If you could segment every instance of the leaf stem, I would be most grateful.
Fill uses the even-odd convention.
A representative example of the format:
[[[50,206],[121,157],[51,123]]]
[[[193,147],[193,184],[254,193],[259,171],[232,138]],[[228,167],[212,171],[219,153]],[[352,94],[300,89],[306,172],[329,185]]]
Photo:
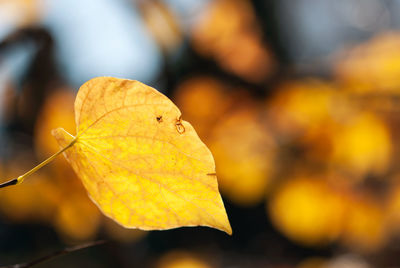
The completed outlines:
[[[0,188],[9,187],[7,186],[17,185],[23,182],[25,179],[27,177],[34,173],[44,166],[51,162],[59,155],[74,145],[77,139],[78,138],[74,138],[68,145],[57,152],[30,170],[24,174],[18,177],[2,183],[0,184]]]

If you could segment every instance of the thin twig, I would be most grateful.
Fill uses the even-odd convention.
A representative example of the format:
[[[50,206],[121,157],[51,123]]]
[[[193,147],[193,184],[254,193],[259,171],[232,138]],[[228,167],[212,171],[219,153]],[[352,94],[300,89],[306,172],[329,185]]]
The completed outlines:
[[[5,187],[19,184],[23,182],[25,178],[29,176],[38,170],[52,161],[59,155],[74,145],[76,141],[76,140],[75,136],[74,139],[65,147],[61,149],[56,153],[45,160],[38,165],[33,168],[24,174],[18,177],[8,181],[4,182],[0,184],[0,188],[4,188]]]
[[[0,184],[0,188],[9,187],[7,186],[17,185],[18,183],[18,179],[16,178],[11,180],[10,180]]]
[[[55,252],[51,254],[34,260],[29,262],[18,264],[3,266],[0,267],[1,268],[25,268],[32,267],[35,265],[40,264],[60,256],[80,250],[99,245],[101,245],[107,242],[108,241],[103,240],[99,240],[99,241],[90,242],[80,245],[69,247],[66,248]]]

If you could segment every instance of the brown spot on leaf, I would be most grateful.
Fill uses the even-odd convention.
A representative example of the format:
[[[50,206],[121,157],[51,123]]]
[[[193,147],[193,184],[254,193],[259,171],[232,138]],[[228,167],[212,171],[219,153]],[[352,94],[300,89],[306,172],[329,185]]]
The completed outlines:
[[[179,134],[183,134],[185,131],[185,129],[182,123],[181,118],[182,117],[179,117],[176,122],[175,125],[176,128]]]
[[[157,122],[161,123],[162,122],[163,122],[162,116],[161,115],[156,117]]]

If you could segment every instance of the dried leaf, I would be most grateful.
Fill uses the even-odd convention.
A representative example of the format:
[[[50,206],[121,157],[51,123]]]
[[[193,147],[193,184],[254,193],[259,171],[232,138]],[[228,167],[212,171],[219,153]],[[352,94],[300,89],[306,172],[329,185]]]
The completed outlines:
[[[210,226],[231,234],[231,229],[218,188],[214,160],[210,151],[199,138],[192,126],[188,122],[181,120],[181,112],[169,99],[154,89],[136,81],[105,77],[91,79],[81,87],[75,101],[75,119],[77,126],[77,136],[73,136],[61,128],[54,130],[53,134],[61,146],[66,147],[73,141],[73,146],[64,152],[65,156],[82,181],[92,199],[106,215],[125,227],[147,230],[176,228],[182,226]]]

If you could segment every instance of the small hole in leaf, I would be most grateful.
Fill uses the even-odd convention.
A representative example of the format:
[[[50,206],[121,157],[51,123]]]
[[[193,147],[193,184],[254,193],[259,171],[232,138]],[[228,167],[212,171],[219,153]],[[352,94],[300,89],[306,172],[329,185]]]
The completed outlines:
[[[185,132],[185,128],[182,123],[181,120],[181,118],[178,118],[175,124],[175,126],[177,130],[177,131],[179,134],[183,134]]]
[[[156,117],[157,122],[161,123],[162,121],[163,123],[162,116],[161,115]]]

